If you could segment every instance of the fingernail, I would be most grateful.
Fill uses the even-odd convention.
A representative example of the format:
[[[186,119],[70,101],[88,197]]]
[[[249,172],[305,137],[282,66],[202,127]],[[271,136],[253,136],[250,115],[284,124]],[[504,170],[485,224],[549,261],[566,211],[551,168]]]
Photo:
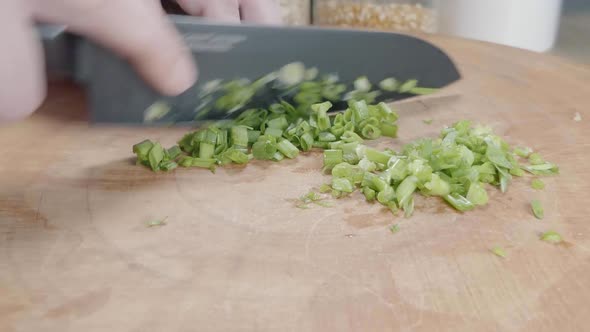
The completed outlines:
[[[190,54],[182,54],[174,65],[171,69],[169,82],[168,89],[171,94],[175,95],[183,93],[194,85],[197,79],[197,71],[196,64],[193,58]]]

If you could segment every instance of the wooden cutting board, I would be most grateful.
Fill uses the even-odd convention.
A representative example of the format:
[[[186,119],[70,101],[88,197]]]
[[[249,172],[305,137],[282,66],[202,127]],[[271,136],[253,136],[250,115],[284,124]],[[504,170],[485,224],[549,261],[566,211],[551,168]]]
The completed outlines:
[[[292,200],[329,179],[321,173],[321,154],[311,153],[283,163],[253,163],[244,168],[219,169],[216,174],[197,169],[182,169],[169,174],[155,174],[133,164],[131,145],[147,137],[172,145],[186,130],[180,129],[90,127],[85,120],[83,93],[68,84],[53,84],[46,104],[31,119],[0,130],[0,331],[474,331],[587,331],[590,320],[590,203],[588,196],[590,189],[590,70],[555,58],[494,45],[438,37],[431,40],[448,51],[457,62],[465,79],[437,96],[424,100],[413,100],[397,105],[401,117],[399,139],[371,143],[395,148],[419,137],[437,135],[441,128],[463,118],[489,125],[513,144],[530,146],[561,167],[561,176],[547,178],[545,191],[534,191],[530,186],[531,177],[516,180],[505,195],[491,189],[489,206],[462,215],[436,199],[418,199],[414,218],[395,217],[378,206],[365,203],[358,195],[336,202],[333,208],[297,209]],[[539,233],[550,230],[561,232],[568,245],[552,245],[539,240]],[[542,222],[533,218],[528,205],[534,197],[544,202],[546,217]],[[503,260],[488,251],[496,244],[505,248],[509,256]],[[167,217],[166,226],[147,228],[146,222]],[[399,223],[400,231],[393,235],[387,227]],[[573,121],[575,112],[581,113],[582,122]]]

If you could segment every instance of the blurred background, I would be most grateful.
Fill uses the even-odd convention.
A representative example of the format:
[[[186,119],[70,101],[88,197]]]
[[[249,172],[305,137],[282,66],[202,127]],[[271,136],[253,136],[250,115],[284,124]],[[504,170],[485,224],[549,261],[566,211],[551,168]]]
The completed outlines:
[[[585,64],[590,64],[590,0],[280,0],[285,21],[291,25],[309,25],[351,27],[413,32],[439,33],[492,42],[526,49],[537,52],[546,52],[560,56]]]

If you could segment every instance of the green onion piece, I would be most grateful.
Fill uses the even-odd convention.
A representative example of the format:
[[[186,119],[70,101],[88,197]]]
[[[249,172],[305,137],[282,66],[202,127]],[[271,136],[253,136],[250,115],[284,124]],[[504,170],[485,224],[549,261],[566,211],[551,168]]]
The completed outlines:
[[[361,91],[366,92],[370,91],[372,86],[370,82],[366,76],[363,76],[358,78],[353,82],[354,88],[357,91]]]
[[[192,162],[194,158],[192,157],[184,156],[180,159],[179,164],[180,166],[185,167],[190,167],[192,166]]]
[[[380,203],[385,204],[386,204],[391,201],[392,201],[396,198],[396,194],[394,189],[390,186],[386,185],[384,189],[377,194],[377,199]]]
[[[476,182],[472,182],[470,186],[466,197],[468,201],[469,201],[475,205],[477,205],[482,206],[487,204],[488,200],[488,196],[486,191],[480,183]]]
[[[152,148],[155,144],[149,140],[145,140],[139,143],[138,143],[133,146],[133,153],[134,153],[138,156],[138,161],[147,161],[148,159],[149,153]]]
[[[163,226],[167,225],[166,219],[167,221],[168,217],[164,217],[166,218],[158,220],[153,220],[146,223],[146,226],[149,228]]]
[[[292,159],[299,155],[299,151],[295,145],[294,145],[289,141],[283,138],[280,138],[277,145],[277,148],[282,154],[288,158]]]
[[[274,156],[277,151],[276,137],[264,135],[259,138],[257,142],[253,144],[252,149],[252,153],[255,159],[264,160],[271,160]]]
[[[424,119],[423,122],[424,123],[428,125],[432,124],[433,123],[433,119]]]
[[[545,187],[545,185],[543,181],[539,179],[533,179],[531,183],[532,188],[538,190],[543,190]]]
[[[513,168],[512,167],[512,164],[508,161],[506,157],[506,153],[503,151],[498,147],[492,143],[488,141],[488,146],[486,152],[486,156],[490,162],[491,162],[497,166],[502,167],[509,169]]]
[[[326,184],[322,184],[319,189],[320,193],[327,193],[331,191],[332,189],[330,185]]]
[[[272,160],[276,162],[279,162],[283,160],[284,159],[284,155],[279,151],[276,151],[273,155],[270,160]]]
[[[531,153],[528,158],[530,163],[533,165],[540,165],[545,163],[545,162],[541,156],[537,153]]]
[[[352,164],[357,164],[360,159],[357,153],[357,149],[360,145],[356,142],[350,142],[352,143],[348,143],[342,144],[341,148],[343,152],[343,159],[344,161]]]
[[[271,127],[265,129],[264,135],[272,136],[277,138],[282,137],[283,133],[283,130],[278,128],[269,128]]]
[[[244,164],[248,163],[249,159],[248,155],[242,151],[234,149],[227,149],[222,155],[222,157],[226,158],[237,164]]]
[[[414,195],[411,195],[409,199],[405,201],[405,202],[402,207],[402,208],[404,211],[404,216],[407,218],[411,217],[413,215],[414,209]]]
[[[336,165],[332,168],[332,176],[338,178],[346,178],[350,180],[352,180],[353,177],[355,172],[355,166],[352,165],[344,162]]]
[[[550,231],[543,233],[540,238],[543,241],[555,244],[561,243],[563,241],[562,236],[558,233],[554,231]]]
[[[474,208],[475,207],[473,203],[468,200],[464,197],[457,193],[453,193],[446,196],[444,196],[445,202],[446,201],[453,207],[458,210],[463,212],[473,210]]]
[[[361,101],[351,101],[349,104],[350,109],[352,112],[352,119],[351,117],[352,122],[358,124],[369,117],[369,110],[367,104],[364,100],[359,100]]]
[[[413,88],[408,91],[412,94],[417,95],[427,95],[435,93],[439,91],[439,89],[435,88],[413,87],[415,88]]]
[[[172,161],[173,160],[179,157],[182,152],[180,149],[181,148],[177,145],[174,146],[169,149],[165,151],[168,155],[168,159],[169,157]]]
[[[160,169],[161,169],[165,171],[170,171],[178,167],[178,165],[176,162],[169,160],[167,161],[163,161],[160,165]]]
[[[362,137],[359,136],[359,135],[352,131],[345,131],[341,136],[341,140],[346,143],[350,143],[355,142],[360,143],[364,141]]]
[[[528,158],[531,154],[533,152],[531,148],[527,147],[517,147],[514,149],[514,153],[519,156],[524,158]]]
[[[395,157],[392,157],[388,163],[389,168],[388,169],[389,174],[392,180],[397,181],[401,181],[407,177],[409,173],[408,169],[408,165],[406,160]],[[434,188],[435,184],[432,184],[433,188]]]
[[[387,189],[389,186],[388,182],[378,176],[369,176],[372,181],[371,182],[371,187],[375,189],[377,192],[381,192]]]
[[[329,170],[330,170],[335,166],[343,162],[343,151],[341,150],[325,150],[323,155],[324,169]]]
[[[391,92],[395,92],[398,88],[399,84],[397,80],[394,78],[387,78],[383,80],[379,83],[379,85],[380,89],[384,91]]]
[[[399,225],[397,224],[395,224],[389,227],[390,232],[394,234],[398,232],[399,230]]]
[[[437,174],[432,174],[431,179],[430,181],[424,184],[424,186],[427,190],[428,194],[435,196],[445,196],[449,194],[450,194],[450,187],[449,183],[441,179],[439,175]]]
[[[398,126],[396,125],[384,122],[380,124],[380,126],[381,134],[386,137],[396,138],[397,136]]]
[[[232,145],[242,147],[247,147],[248,145],[249,139],[249,135],[247,127],[243,126],[235,126],[231,128],[231,139]]]
[[[363,193],[367,201],[371,201],[375,200],[376,196],[376,191],[368,187],[363,187],[362,189],[362,193]]]
[[[344,178],[333,178],[332,181],[332,188],[337,191],[342,192],[352,193],[353,192],[353,188],[352,184],[348,179]]]
[[[313,142],[313,146],[314,148],[325,149],[323,150],[332,148],[331,147],[330,142],[326,142],[315,141]]]
[[[404,206],[412,196],[417,187],[418,178],[412,175],[405,178],[399,185],[396,190],[396,194],[397,200],[399,206]]]
[[[367,148],[365,151],[365,157],[370,161],[383,164],[387,164],[389,160],[392,156],[388,154],[371,148]]]
[[[201,143],[204,142],[210,144],[214,146],[217,144],[217,133],[218,129],[214,128],[210,128],[205,131],[205,136]]]
[[[335,135],[329,132],[320,132],[318,136],[318,140],[322,142],[332,142],[337,140],[337,139]]]
[[[204,159],[210,159],[212,158],[214,154],[215,146],[209,143],[203,142],[200,143],[199,152],[199,158]]]
[[[407,93],[411,91],[412,89],[416,88],[418,81],[414,79],[412,79],[407,81],[400,86],[398,90],[399,93]]]
[[[302,150],[303,151],[310,151],[313,147],[314,140],[313,137],[311,133],[304,133],[299,139],[299,143]]]
[[[378,138],[381,137],[381,130],[377,127],[370,124],[367,125],[363,127],[361,132],[363,137],[370,140],[373,140]]]
[[[254,143],[257,141],[261,134],[261,132],[257,130],[248,130],[247,134],[248,136],[248,143]]]
[[[160,144],[161,143],[155,143],[151,149],[150,150],[148,156],[149,164],[152,170],[156,171],[159,170],[159,166],[164,157],[164,150]]]
[[[368,172],[372,172],[376,170],[377,168],[376,164],[373,162],[372,162],[365,158],[363,158],[359,161],[358,165],[363,171]]]
[[[523,169],[519,167],[515,167],[515,168],[510,169],[509,173],[515,176],[521,177],[525,175],[525,171]]]
[[[559,168],[555,165],[550,163],[546,163],[538,165],[523,166],[523,169],[532,174],[537,175],[550,175],[559,174]]]
[[[279,117],[278,117],[268,121],[267,124],[267,128],[277,128],[283,130],[285,130],[289,125],[289,124],[285,116],[281,116]]]
[[[330,128],[331,125],[330,120],[327,114],[327,112],[331,109],[332,105],[332,103],[328,101],[321,103],[312,105],[311,107],[312,111],[316,113],[317,119],[317,124],[318,128],[320,131],[324,131]]]
[[[531,206],[534,216],[538,219],[543,219],[544,217],[544,209],[540,201],[538,200],[534,200],[531,202]]]
[[[489,250],[497,256],[502,258],[506,258],[507,256],[506,251],[501,247],[497,246]]]
[[[192,161],[191,166],[193,167],[206,168],[210,169],[214,167],[216,163],[216,160],[214,159],[193,158],[192,158]]]

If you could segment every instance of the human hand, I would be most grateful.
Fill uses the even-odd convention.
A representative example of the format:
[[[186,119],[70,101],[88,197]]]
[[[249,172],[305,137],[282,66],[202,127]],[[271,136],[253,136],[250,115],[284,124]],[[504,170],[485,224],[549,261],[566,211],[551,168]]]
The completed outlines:
[[[21,119],[36,110],[45,98],[46,89],[41,46],[37,38],[32,22],[39,21],[66,25],[71,32],[81,34],[111,49],[129,61],[146,81],[163,94],[174,95],[181,93],[193,85],[197,77],[197,70],[190,53],[172,24],[166,18],[158,0],[1,0],[0,5],[0,35],[7,44],[5,50],[0,53],[0,122]],[[198,0],[179,0],[179,4],[190,14],[206,16],[228,22],[253,21],[264,23],[280,23],[279,11],[273,0],[218,0],[214,1]]]

